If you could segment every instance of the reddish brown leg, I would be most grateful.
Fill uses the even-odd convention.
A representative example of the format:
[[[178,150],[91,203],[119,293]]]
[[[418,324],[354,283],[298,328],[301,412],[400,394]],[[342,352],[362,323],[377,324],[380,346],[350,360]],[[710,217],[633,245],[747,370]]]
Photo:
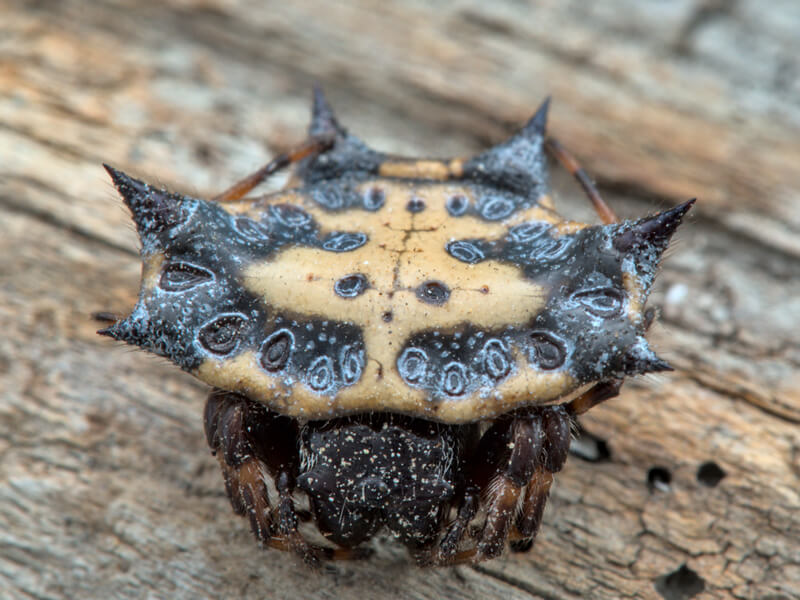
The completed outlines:
[[[612,380],[596,384],[579,397],[564,405],[538,408],[496,421],[481,439],[471,464],[471,468],[456,518],[449,526],[438,548],[420,563],[439,565],[480,562],[497,556],[503,551],[507,540],[511,540],[511,549],[517,551],[526,551],[531,548],[541,522],[554,474],[562,469],[566,461],[571,440],[571,421],[573,417],[618,394],[622,381]],[[474,547],[460,550],[470,523],[478,511],[482,498],[487,516]]]
[[[217,202],[232,202],[242,198],[273,174],[309,156],[327,151],[333,145],[334,139],[332,135],[312,137],[288,152],[279,155],[263,167],[235,184],[225,191],[211,199]]]
[[[545,441],[540,411],[525,413],[495,422],[481,439],[473,460],[467,487],[462,499],[456,519],[450,526],[431,560],[433,564],[475,563],[495,557],[502,552],[514,522],[517,506],[525,486],[530,479]],[[466,550],[458,551],[469,524],[477,512],[479,500],[482,496],[487,515],[474,547]]]
[[[487,520],[480,535],[473,560],[476,562],[496,557],[502,553],[513,524],[521,496],[543,454],[547,452],[551,442],[547,428],[548,418],[553,409],[547,408],[542,412],[516,417],[513,425],[510,443],[511,453],[503,473],[499,474],[490,484],[490,500],[487,507]],[[569,429],[567,425],[566,447],[569,447]]]
[[[553,479],[553,474],[539,466],[535,471],[528,485],[522,507],[515,526],[514,538],[510,544],[510,549],[514,552],[527,552],[532,548],[535,537],[539,529]]]
[[[544,431],[544,441],[537,465],[529,480],[521,510],[516,519],[514,537],[511,548],[517,552],[530,550],[539,529],[553,479],[553,474],[561,470],[565,464],[571,440],[570,430],[571,420],[569,411],[563,406],[546,408],[542,415],[542,427]]]
[[[482,436],[470,464],[464,488],[461,492],[458,510],[456,518],[449,526],[438,546],[431,549],[428,554],[421,554],[416,558],[421,565],[445,565],[468,561],[459,550],[469,525],[476,515],[491,481],[497,477],[500,463],[496,457],[499,449],[501,459],[509,453],[503,450],[509,443],[512,419],[503,419],[495,422]],[[475,553],[474,549],[468,552]]]
[[[623,382],[621,379],[610,379],[610,380],[598,382],[580,396],[565,405],[565,408],[573,417],[584,413],[595,406],[607,400],[618,396]]]
[[[476,515],[480,505],[480,490],[474,483],[470,483],[463,493],[456,518],[448,528],[438,547],[431,553],[421,555],[418,560],[421,566],[433,564],[439,565],[450,564],[456,556],[460,545],[465,536],[467,528]]]
[[[541,465],[537,465],[526,490],[524,502],[516,522],[515,540],[511,541],[511,550],[518,552],[530,551],[540,526],[544,510],[553,480],[553,474],[561,470],[566,460],[570,442],[570,434],[569,429],[571,418],[585,412],[600,403],[618,395],[622,382],[616,379],[597,383],[580,396],[563,406],[553,407],[544,415],[545,443]]]
[[[610,224],[618,222],[618,218],[611,208],[605,203],[596,187],[586,172],[575,159],[558,140],[552,137],[548,137],[545,141],[545,147],[579,183],[584,190],[601,220],[606,224]]]
[[[267,546],[295,553],[311,566],[319,566],[321,559],[345,559],[358,558],[363,554],[352,550],[327,548],[309,544],[298,530],[298,515],[293,502],[294,484],[298,470],[297,439],[298,432],[295,421],[268,411],[264,406],[234,393],[215,391],[208,396],[205,412],[205,427],[209,445],[220,462],[229,498],[236,514],[248,515],[254,536]],[[270,479],[274,480],[278,495],[277,508],[272,508],[266,483]]]

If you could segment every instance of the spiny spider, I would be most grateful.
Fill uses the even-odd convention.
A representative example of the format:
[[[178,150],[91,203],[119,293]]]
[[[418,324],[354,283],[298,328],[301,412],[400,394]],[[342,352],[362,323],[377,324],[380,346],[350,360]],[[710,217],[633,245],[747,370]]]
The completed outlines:
[[[213,387],[204,410],[207,439],[220,464],[234,511],[249,518],[255,536],[266,546],[296,553],[307,563],[364,557],[363,543],[387,528],[423,566],[473,563],[499,556],[507,544],[521,552],[532,547],[554,475],[565,465],[574,417],[616,395],[625,376],[670,369],[650,348],[644,338],[653,316],[644,306],[663,252],[693,200],[650,217],[620,223],[575,160],[545,130],[548,100],[514,137],[470,159],[422,160],[393,157],[371,149],[340,126],[323,94],[316,89],[308,140],[209,201],[162,191],[107,167],[137,226],[144,268],[139,301],[130,316],[99,332],[166,357]],[[547,150],[579,180],[604,225],[590,225],[562,219],[549,196]],[[289,166],[294,168],[284,190],[263,196],[246,196],[270,175]]]

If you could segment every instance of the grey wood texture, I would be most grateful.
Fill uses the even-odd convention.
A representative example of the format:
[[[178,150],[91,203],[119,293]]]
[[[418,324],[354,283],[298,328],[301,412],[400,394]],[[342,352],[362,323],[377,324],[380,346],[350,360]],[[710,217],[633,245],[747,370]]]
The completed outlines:
[[[446,2],[177,0],[4,1],[0,7],[0,598],[505,598],[771,598],[800,598],[800,34],[800,4],[792,1],[636,1]],[[209,197],[303,138],[314,81],[323,84],[345,125],[378,149],[416,155],[468,155],[506,135],[525,120],[546,94],[553,95],[550,128],[596,178],[607,200],[625,216],[641,216],[694,196],[700,199],[663,268],[651,303],[663,311],[651,338],[677,372],[628,382],[621,396],[589,412],[581,423],[609,447],[609,459],[592,463],[573,454],[557,480],[535,549],[472,567],[419,571],[392,540],[379,541],[374,559],[313,574],[288,555],[256,547],[245,522],[230,511],[216,463],[205,445],[201,419],[205,386],[163,361],[99,337],[93,311],[129,311],[138,290],[137,244],[129,217],[100,166],[103,161],[176,190]],[[593,219],[577,185],[561,172],[553,178],[560,211],[576,219]],[[712,460],[726,475],[714,487],[698,470]],[[670,484],[647,485],[653,466],[670,472]]]

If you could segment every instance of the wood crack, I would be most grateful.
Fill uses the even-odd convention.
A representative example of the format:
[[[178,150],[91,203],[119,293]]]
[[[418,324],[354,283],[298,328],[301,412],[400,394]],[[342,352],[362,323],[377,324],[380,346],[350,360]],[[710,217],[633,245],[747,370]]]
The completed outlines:
[[[8,196],[0,195],[0,205],[8,211],[33,218],[45,224],[55,227],[92,242],[127,255],[139,256],[137,252],[125,245],[116,243],[76,224],[61,218],[43,209],[30,204],[25,204],[15,201]],[[24,177],[15,178],[29,185],[34,185],[56,196],[62,196],[61,192],[39,181]]]
[[[469,567],[474,571],[497,580],[503,583],[521,591],[538,600],[563,600],[564,596],[558,595],[553,595],[551,591],[542,588],[534,585],[529,582],[493,570],[481,565],[474,565]]]

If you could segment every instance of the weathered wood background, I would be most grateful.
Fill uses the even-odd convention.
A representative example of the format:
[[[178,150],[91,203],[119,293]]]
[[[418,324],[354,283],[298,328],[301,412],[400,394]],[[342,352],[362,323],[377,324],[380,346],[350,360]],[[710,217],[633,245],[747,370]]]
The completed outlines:
[[[453,2],[190,0],[0,1],[0,597],[7,598],[689,598],[799,598],[800,594],[800,32],[800,3],[748,0]],[[336,564],[330,573],[310,573],[285,554],[257,549],[244,522],[232,514],[200,427],[204,387],[163,361],[95,336],[94,310],[123,313],[133,305],[138,283],[137,243],[127,214],[100,166],[102,161],[179,190],[209,196],[303,137],[312,81],[323,84],[346,125],[381,150],[434,155],[466,155],[505,135],[527,118],[546,93],[554,95],[550,127],[584,162],[613,206],[625,215],[641,215],[696,195],[700,199],[665,266],[652,301],[664,314],[653,335],[656,346],[679,368],[675,374],[629,382],[621,397],[587,414],[582,423],[593,434],[558,479],[535,550],[477,566],[421,572],[391,542],[380,543],[377,557],[364,564]],[[553,179],[564,213],[591,218],[575,183],[558,175]]]

